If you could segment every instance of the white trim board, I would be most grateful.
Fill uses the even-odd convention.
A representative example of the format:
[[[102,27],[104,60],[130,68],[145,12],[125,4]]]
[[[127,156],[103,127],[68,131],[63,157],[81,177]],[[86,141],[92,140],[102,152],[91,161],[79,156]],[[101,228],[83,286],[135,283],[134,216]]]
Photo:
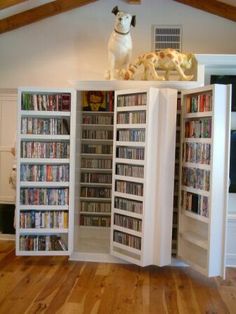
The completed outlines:
[[[226,266],[229,267],[236,267],[236,247],[235,243],[236,231],[236,213],[233,213],[228,215],[228,221],[227,236],[227,240],[226,259]]]

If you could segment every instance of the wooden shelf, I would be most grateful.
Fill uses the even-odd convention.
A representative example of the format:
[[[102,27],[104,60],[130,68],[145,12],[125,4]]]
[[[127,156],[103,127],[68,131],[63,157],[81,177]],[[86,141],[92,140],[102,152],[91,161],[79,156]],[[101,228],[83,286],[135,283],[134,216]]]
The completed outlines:
[[[185,233],[180,233],[180,236],[185,240],[192,243],[193,244],[198,246],[205,250],[208,250],[208,241],[204,238],[198,235],[193,232],[183,232]]]
[[[193,219],[196,219],[197,220],[208,224],[209,222],[209,218],[207,217],[202,216],[198,214],[185,210],[184,213],[185,215]]]

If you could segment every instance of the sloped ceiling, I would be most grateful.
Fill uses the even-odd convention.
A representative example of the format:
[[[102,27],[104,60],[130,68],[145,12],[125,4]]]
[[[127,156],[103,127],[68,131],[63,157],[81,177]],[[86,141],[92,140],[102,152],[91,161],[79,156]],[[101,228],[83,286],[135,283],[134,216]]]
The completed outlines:
[[[65,12],[99,0],[39,0],[35,1],[31,0],[0,0],[0,34],[38,21],[51,16]],[[172,0],[190,6],[225,18],[236,22],[236,0]],[[145,1],[139,0],[125,0],[130,4],[140,4],[145,5]]]
[[[202,10],[206,12],[214,14],[233,21],[236,22],[236,0],[172,0],[201,10]]]
[[[7,0],[9,1],[0,0],[0,13],[2,17],[6,11],[7,16],[0,19],[0,34],[29,24],[43,19],[54,15],[59,14],[78,7],[94,2],[99,0],[65,0],[43,1],[37,0],[39,1],[13,0]]]
[[[0,0],[0,34],[29,24],[60,13],[94,2],[99,0],[39,0],[35,1],[31,0]],[[140,4],[142,0],[127,0],[128,3],[133,4]]]

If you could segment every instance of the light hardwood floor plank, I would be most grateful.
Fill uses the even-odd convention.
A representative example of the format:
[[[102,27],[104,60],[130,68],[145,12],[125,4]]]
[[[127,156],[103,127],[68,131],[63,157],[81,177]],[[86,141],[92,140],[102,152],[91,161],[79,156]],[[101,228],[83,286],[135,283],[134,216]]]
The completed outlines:
[[[210,279],[194,271],[189,267],[165,267],[161,268],[153,266],[142,268],[134,265],[80,262],[70,262],[67,257],[16,257],[14,253],[14,243],[0,242],[0,314],[31,314],[35,313],[80,314],[182,314],[236,314],[236,269],[231,268],[227,269],[227,276],[225,281],[218,277]]]

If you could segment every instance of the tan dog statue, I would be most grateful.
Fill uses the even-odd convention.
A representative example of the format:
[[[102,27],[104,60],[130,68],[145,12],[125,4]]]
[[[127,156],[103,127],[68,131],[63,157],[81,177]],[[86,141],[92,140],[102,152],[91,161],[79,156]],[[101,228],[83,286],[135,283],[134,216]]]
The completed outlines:
[[[187,75],[183,72],[192,68],[194,59],[195,59],[194,55],[190,53],[189,54],[181,53],[173,49],[166,49],[161,51],[153,52],[148,52],[143,54],[138,57],[134,64],[130,64],[127,70],[124,69],[120,71],[120,79],[129,80],[137,79],[137,74],[139,71],[139,78],[140,76],[140,72],[143,71],[142,78],[140,79],[147,80],[170,80],[170,73],[174,71],[178,73],[179,77],[179,80],[192,80],[194,75]],[[164,72],[164,76],[159,75],[158,71]]]
[[[127,67],[130,62],[132,53],[132,41],[130,33],[131,26],[135,26],[136,22],[136,17],[128,13],[119,10],[117,6],[113,8],[112,13],[116,16],[115,20],[114,29],[110,37],[108,44],[108,70],[106,75],[106,79],[112,80],[118,78],[119,78],[119,73],[120,69]]]

